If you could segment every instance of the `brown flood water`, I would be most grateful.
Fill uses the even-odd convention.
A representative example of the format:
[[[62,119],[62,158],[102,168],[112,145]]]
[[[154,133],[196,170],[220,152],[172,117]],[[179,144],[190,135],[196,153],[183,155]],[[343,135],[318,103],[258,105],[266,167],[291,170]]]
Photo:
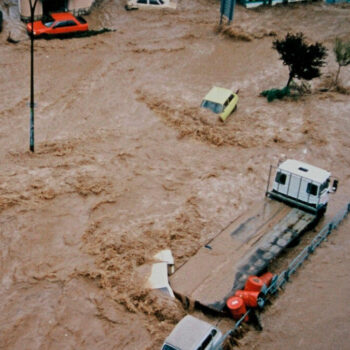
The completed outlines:
[[[195,253],[198,248],[254,202],[263,198],[269,165],[285,158],[300,159],[332,171],[340,180],[340,190],[332,199],[326,220],[350,199],[350,100],[349,95],[320,90],[328,85],[337,68],[332,50],[335,37],[350,40],[350,6],[327,6],[321,2],[251,10],[238,6],[235,15],[235,30],[250,41],[242,41],[216,34],[214,30],[219,20],[219,1],[181,0],[176,12],[125,11],[121,1],[100,1],[87,18],[92,30],[107,26],[117,31],[86,38],[35,42],[35,121],[36,153],[29,153],[29,42],[15,6],[0,5],[4,12],[4,28],[0,38],[0,349],[158,349],[166,336],[186,312],[178,302],[158,297],[143,288],[139,270],[160,249],[171,248],[178,266]],[[305,268],[310,274],[299,273],[283,295],[264,314],[265,330],[260,336],[250,331],[241,345],[247,348],[309,348],[316,336],[324,348],[345,349],[348,342],[349,312],[345,296],[349,294],[347,222]],[[312,92],[297,101],[289,100],[270,103],[257,95],[264,89],[284,86],[288,73],[271,46],[275,35],[282,36],[289,31],[304,32],[310,40],[323,42],[330,51],[322,77],[311,82]],[[240,91],[239,109],[223,125],[197,110],[201,99],[214,84]],[[341,73],[342,84],[349,88],[350,69],[344,68]],[[331,293],[337,287],[335,306],[325,299],[325,291]],[[9,33],[20,42],[16,45],[5,42]],[[310,332],[314,323],[319,333]]]

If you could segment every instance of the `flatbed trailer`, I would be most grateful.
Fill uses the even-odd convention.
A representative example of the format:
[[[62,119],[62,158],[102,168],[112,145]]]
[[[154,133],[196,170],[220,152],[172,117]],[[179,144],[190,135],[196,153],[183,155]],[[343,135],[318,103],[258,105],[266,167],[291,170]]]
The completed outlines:
[[[316,224],[319,216],[301,209],[291,207],[281,202],[266,197],[262,202],[258,203],[236,219],[204,246],[200,248],[196,254],[180,267],[170,277],[170,284],[176,296],[185,303],[219,312],[225,312],[226,300],[239,289],[243,288],[246,280],[251,275],[258,275],[263,272],[272,260],[276,258],[287,245],[304,232]]]

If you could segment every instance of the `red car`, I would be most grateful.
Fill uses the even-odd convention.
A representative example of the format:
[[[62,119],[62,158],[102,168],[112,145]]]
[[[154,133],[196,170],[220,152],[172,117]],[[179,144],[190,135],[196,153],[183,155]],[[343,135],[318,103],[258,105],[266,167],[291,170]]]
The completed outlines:
[[[45,16],[42,20],[36,21],[33,24],[33,33],[35,37],[49,35],[59,35],[79,32],[83,32],[88,30],[88,25],[85,19],[81,17],[75,17],[72,13],[66,12],[60,13],[53,13],[49,16]],[[27,24],[27,30],[30,35],[32,30],[32,26],[31,22]]]

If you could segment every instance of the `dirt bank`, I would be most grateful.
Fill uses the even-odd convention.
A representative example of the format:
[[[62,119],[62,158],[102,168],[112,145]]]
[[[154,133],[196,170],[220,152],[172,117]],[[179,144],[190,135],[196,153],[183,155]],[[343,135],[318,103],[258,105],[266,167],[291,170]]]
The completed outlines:
[[[198,248],[253,202],[263,197],[269,164],[288,157],[303,160],[330,170],[339,177],[341,189],[330,207],[330,214],[349,200],[350,166],[350,107],[348,95],[320,90],[336,70],[332,47],[335,37],[350,39],[349,6],[328,6],[322,3],[304,4],[249,10],[237,5],[234,29],[249,36],[251,40],[240,40],[217,33],[219,5],[217,1],[180,1],[176,12],[125,11],[121,1],[100,1],[87,18],[92,29],[108,27],[117,31],[86,38],[35,42],[35,154],[29,153],[29,41],[15,7],[0,3],[4,13],[4,29],[0,36],[0,165],[0,349],[156,349],[185,312],[178,302],[156,298],[142,287],[138,270],[160,248],[171,248],[179,265],[189,258]],[[288,73],[271,47],[274,35],[281,36],[291,30],[304,32],[309,39],[321,41],[330,49],[323,77],[312,82],[312,93],[297,101],[289,100],[270,103],[258,96],[261,90],[285,85]],[[214,84],[240,91],[239,109],[223,124],[197,112],[201,99]],[[350,72],[344,68],[340,76],[344,85],[348,84]],[[12,45],[6,41],[9,31],[20,43]],[[330,260],[326,268],[332,271],[337,264]]]

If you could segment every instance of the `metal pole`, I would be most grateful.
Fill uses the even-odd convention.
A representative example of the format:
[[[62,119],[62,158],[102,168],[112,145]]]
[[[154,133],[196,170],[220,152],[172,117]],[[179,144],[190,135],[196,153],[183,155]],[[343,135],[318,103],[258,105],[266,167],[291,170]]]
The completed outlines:
[[[34,36],[33,32],[34,16],[34,12],[32,8],[31,9],[31,21],[32,25],[30,38],[31,40],[31,52],[30,56],[31,58],[31,62],[30,69],[31,67],[30,78],[30,151],[34,153]]]
[[[31,29],[30,38],[31,42],[30,59],[30,110],[30,151],[34,153],[34,110],[35,106],[34,97],[34,32],[33,34],[34,18],[35,9],[37,2],[37,0],[35,0],[34,4],[33,5],[31,0],[30,2],[31,18]]]
[[[267,197],[267,195],[269,191],[270,184],[270,180],[272,169],[272,165],[270,165],[269,173],[268,178],[266,190],[265,194]]]

